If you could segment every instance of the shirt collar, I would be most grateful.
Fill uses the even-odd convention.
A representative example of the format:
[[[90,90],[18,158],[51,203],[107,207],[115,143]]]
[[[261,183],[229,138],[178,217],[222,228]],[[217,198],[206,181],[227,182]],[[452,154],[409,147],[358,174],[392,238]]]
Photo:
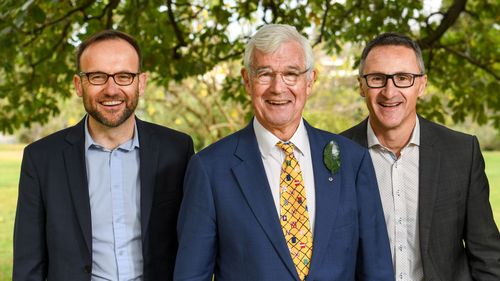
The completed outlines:
[[[368,119],[367,130],[367,135],[368,147],[371,148],[375,146],[382,146],[379,141],[374,132],[372,128],[369,120]],[[420,145],[420,130],[419,119],[417,115],[415,126],[413,130],[412,135],[409,142],[407,146],[411,144],[418,146]]]
[[[261,155],[264,159],[275,151],[279,151],[279,148],[275,145],[281,140],[266,129],[260,123],[255,117],[253,120],[253,126],[257,140]],[[306,151],[308,139],[307,131],[302,118],[296,131],[289,141],[293,143],[295,147],[295,150],[304,155],[304,151]]]
[[[138,148],[140,147],[139,143],[139,139],[136,121],[134,120],[134,134],[131,140],[129,140],[123,143],[119,146],[117,148],[129,151],[133,150],[134,148]],[[88,127],[88,115],[86,115],[85,120],[84,126],[85,138],[85,151],[87,151],[90,147],[94,147],[103,148],[103,146],[98,143],[94,141],[89,132]]]

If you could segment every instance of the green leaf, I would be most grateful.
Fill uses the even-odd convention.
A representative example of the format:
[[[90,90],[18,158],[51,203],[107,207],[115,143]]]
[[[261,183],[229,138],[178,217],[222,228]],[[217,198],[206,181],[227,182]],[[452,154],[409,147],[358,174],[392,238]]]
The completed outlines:
[[[33,5],[31,9],[31,13],[35,22],[40,23],[44,23],[46,18],[46,14],[45,13],[38,5]]]
[[[340,168],[340,151],[337,143],[333,140],[331,140],[325,147],[324,149],[323,156],[324,163],[328,170],[333,174],[335,174]]]

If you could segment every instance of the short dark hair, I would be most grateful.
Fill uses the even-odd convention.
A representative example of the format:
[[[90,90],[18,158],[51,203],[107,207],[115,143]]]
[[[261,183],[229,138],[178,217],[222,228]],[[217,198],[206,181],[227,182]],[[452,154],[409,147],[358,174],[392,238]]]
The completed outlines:
[[[82,42],[79,46],[77,50],[76,58],[76,62],[77,70],[80,71],[80,60],[82,55],[86,48],[95,43],[104,41],[108,40],[119,39],[123,40],[127,42],[136,50],[139,60],[139,72],[141,71],[142,65],[142,56],[140,48],[136,40],[130,35],[120,31],[116,30],[108,29],[110,30],[104,30],[94,34]]]
[[[419,66],[421,73],[425,73],[425,68],[421,50],[418,44],[409,37],[403,34],[398,33],[394,32],[387,32],[379,35],[368,43],[365,47],[362,53],[359,66],[359,75],[363,75],[363,70],[366,58],[371,50],[376,47],[381,46],[402,46],[407,47],[413,50],[416,56]]]

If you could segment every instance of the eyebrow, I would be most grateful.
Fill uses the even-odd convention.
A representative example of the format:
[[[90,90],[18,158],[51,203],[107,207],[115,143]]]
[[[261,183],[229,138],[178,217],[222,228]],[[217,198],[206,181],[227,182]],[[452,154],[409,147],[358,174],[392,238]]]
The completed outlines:
[[[138,73],[141,71],[137,71],[123,70],[123,69],[112,73],[100,70],[86,71],[81,70],[83,71],[81,72],[92,73],[104,73],[108,74],[125,73]]]
[[[276,71],[274,70],[269,66],[261,66],[263,67],[254,68],[255,71],[263,71],[265,70]],[[300,67],[296,66],[287,66],[284,71],[295,70],[300,71],[301,69]]]

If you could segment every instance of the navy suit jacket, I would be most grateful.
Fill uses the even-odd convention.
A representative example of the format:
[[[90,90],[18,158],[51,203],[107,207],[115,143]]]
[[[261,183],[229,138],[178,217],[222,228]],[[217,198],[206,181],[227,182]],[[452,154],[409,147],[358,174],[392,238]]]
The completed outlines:
[[[481,154],[478,141],[476,137],[453,131],[443,126],[431,122],[419,116],[420,127],[419,172],[418,228],[420,240],[420,251],[423,263],[424,277],[426,281],[445,281],[500,280],[500,235],[494,221],[489,200],[489,186],[484,170],[484,161]],[[367,118],[364,121],[341,134],[367,147]]]
[[[14,235],[14,254],[13,281],[42,280],[65,281],[90,281],[92,267],[92,244],[91,213],[86,172],[84,144],[84,119],[79,124],[58,132],[29,145],[25,149],[22,163]],[[193,152],[193,144],[191,138],[185,134],[157,125],[136,119],[140,146],[140,180],[141,184],[140,199],[142,240],[144,269],[144,280],[172,280],[177,244],[175,227],[182,194],[182,184],[187,163]]]
[[[179,247],[173,280],[210,281],[214,273],[217,281],[231,280],[244,281],[278,281],[299,280],[282,231],[266,175],[252,124],[246,128],[211,145],[193,157],[189,164],[184,185],[184,195],[178,222]],[[311,150],[316,192],[316,218],[313,241],[313,252],[308,280],[325,281],[373,280],[388,281],[394,278],[386,228],[373,167],[367,150],[345,138],[313,128],[306,123]],[[340,147],[341,167],[333,176],[323,163],[323,149],[330,140],[335,140]]]

